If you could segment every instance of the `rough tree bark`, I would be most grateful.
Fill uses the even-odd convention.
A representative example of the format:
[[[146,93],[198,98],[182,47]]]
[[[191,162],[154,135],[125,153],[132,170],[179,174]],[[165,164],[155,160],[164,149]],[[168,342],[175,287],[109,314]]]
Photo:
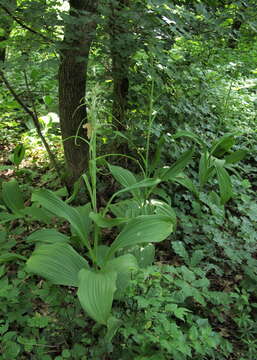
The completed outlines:
[[[13,19],[9,16],[7,15],[5,10],[2,8],[2,4],[0,2],[0,26],[1,30],[0,41],[1,46],[0,47],[0,60],[1,62],[5,62],[6,56],[6,46],[1,43],[3,43],[8,40],[12,29],[13,23]],[[14,10],[15,9],[17,5],[17,1],[15,0],[10,0],[8,5],[8,9],[10,12]]]
[[[129,21],[124,21],[126,17],[122,16],[122,11],[129,6],[129,0],[116,0],[111,3],[111,15],[109,21],[110,47],[111,51],[112,67],[113,89],[113,108],[112,112],[113,118],[113,122],[116,128],[121,131],[126,128],[126,114],[128,103],[129,79],[129,69],[131,45],[129,43]]]
[[[240,35],[240,31],[242,24],[243,26],[244,18],[244,13],[247,8],[247,7],[243,2],[236,14],[232,24],[231,27],[229,35],[228,43],[228,47],[232,49],[235,49],[237,46]]]
[[[71,187],[81,174],[86,170],[88,162],[88,147],[86,143],[79,138],[75,139],[76,135],[80,137],[86,137],[82,127],[82,123],[86,122],[86,109],[85,100],[88,59],[91,45],[94,38],[97,23],[96,18],[97,1],[93,0],[69,0],[70,5],[69,20],[65,23],[64,38],[60,52],[61,60],[59,70],[59,108],[61,129],[64,147],[64,151],[67,173],[66,183]]]

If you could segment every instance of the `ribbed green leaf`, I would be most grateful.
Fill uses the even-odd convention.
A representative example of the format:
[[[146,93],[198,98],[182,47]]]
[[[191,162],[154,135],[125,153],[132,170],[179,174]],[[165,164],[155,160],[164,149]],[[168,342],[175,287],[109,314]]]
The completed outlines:
[[[69,242],[69,237],[59,232],[55,229],[43,229],[34,232],[26,238],[28,242],[45,243],[49,244],[58,243],[65,243]]]
[[[97,260],[97,264],[101,267],[103,267],[106,261],[106,258],[109,251],[110,247],[105,245],[99,245],[95,248],[97,249],[94,249]]]
[[[22,215],[17,215],[6,213],[0,213],[0,224],[3,224],[20,218],[24,216]]]
[[[116,226],[117,226],[126,222],[130,219],[126,218],[107,218],[98,213],[91,212],[89,216],[99,227],[106,228],[110,228]]]
[[[86,225],[86,221],[85,217],[81,214],[80,210],[72,207],[67,204],[54,194],[50,191],[45,189],[41,189],[33,193],[32,197],[32,201],[36,201],[40,203],[44,207],[58,217],[63,218],[69,222],[80,238],[88,248],[88,229]]]
[[[105,340],[106,344],[110,344],[118,329],[121,325],[123,320],[117,319],[116,318],[112,316],[108,318],[107,325],[107,332],[105,336]]]
[[[135,270],[138,269],[138,266],[136,258],[131,254],[126,254],[121,256],[120,256],[108,261],[103,268],[103,271],[114,271],[118,273],[127,273],[131,271],[131,270]]]
[[[210,160],[209,156],[207,152],[204,152],[201,156],[199,164],[199,180],[201,189],[212,176],[214,172],[214,166]]]
[[[126,247],[130,247],[142,243],[159,242],[165,239],[173,230],[174,225],[170,217],[158,215],[149,215],[145,216],[143,215],[133,219],[129,221],[129,222],[111,245],[110,252],[109,254],[113,254],[117,250]]]
[[[16,166],[20,165],[20,164],[24,158],[25,154],[25,146],[23,144],[19,144],[15,147],[13,155],[13,162]]]
[[[145,268],[149,266],[154,262],[155,252],[155,246],[152,244],[150,243],[145,246],[138,245],[134,247],[131,249],[129,249],[130,253],[134,255],[140,268]]]
[[[183,186],[190,191],[195,195],[198,196],[198,192],[194,184],[190,178],[186,175],[183,173],[181,173],[175,177],[174,181],[179,184]]]
[[[161,182],[161,179],[156,179],[146,178],[132,185],[118,191],[114,194],[116,196],[122,193],[127,192],[131,192],[133,196],[137,197],[137,194],[135,194],[134,190],[137,189],[149,187],[153,187],[157,185]],[[139,195],[138,197],[140,197]],[[140,193],[139,194],[140,196]]]
[[[219,187],[221,200],[221,203],[224,204],[231,198],[233,193],[232,190],[232,186],[229,174],[227,172],[224,168],[223,166],[216,162],[215,165],[216,170],[217,174]]]
[[[119,217],[121,218],[125,216],[127,218],[132,218],[140,215],[141,213],[141,208],[139,202],[132,198],[132,199],[123,200],[117,203],[110,205],[110,209],[113,214],[117,217]]]
[[[187,131],[182,130],[177,132],[176,132],[173,137],[175,139],[182,137],[186,137],[192,140],[200,145],[204,147],[206,147],[206,144],[202,141],[200,137],[194,133]]]
[[[225,153],[235,144],[234,134],[229,133],[223,136],[213,144],[210,150],[210,154],[216,157],[222,156]]]
[[[171,167],[167,168],[163,168],[159,174],[158,175],[163,181],[174,180],[175,177],[184,170],[184,169],[190,161],[192,158],[194,152],[193,148],[192,150],[189,150],[183,153],[180,157]]]
[[[10,262],[14,260],[18,260],[17,259],[25,261],[27,260],[27,258],[21,255],[13,253],[5,253],[0,256],[0,264]]]
[[[169,217],[175,228],[177,222],[176,215],[176,214],[173,208],[168,204],[162,201],[158,200],[151,200],[151,204],[154,205],[155,209],[154,212],[156,215],[160,215]]]
[[[47,210],[47,209],[40,207],[38,207],[38,204],[33,204],[29,207],[25,207],[22,211],[23,214],[29,216],[31,219],[46,223],[47,224],[51,223],[53,217],[52,213]]]
[[[228,164],[232,164],[236,163],[240,161],[245,157],[248,152],[249,151],[243,150],[238,150],[236,151],[231,154],[226,156],[225,159],[226,163]]]
[[[136,184],[137,182],[137,180],[133,173],[128,170],[121,167],[108,164],[109,169],[111,173],[117,182],[121,184],[123,187],[127,187],[126,188]],[[138,189],[135,189],[133,192],[133,196],[138,197],[140,196],[140,193]]]
[[[89,316],[97,322],[101,324],[107,325],[108,318],[110,318],[113,299],[114,294],[116,290],[116,280],[117,276],[116,272],[94,272],[86,269],[82,269],[79,273],[79,282],[78,297],[81,304],[83,308]]]
[[[115,299],[120,299],[123,297],[127,287],[131,278],[131,272],[132,270],[136,270],[138,269],[138,265],[137,260],[134,255],[130,254],[127,254],[123,255],[108,261],[103,268],[103,272],[109,272],[113,271],[117,273],[116,287],[117,287],[115,294]]]
[[[73,286],[78,287],[78,274],[80,270],[88,268],[88,264],[86,260],[77,253],[70,245],[63,243],[58,243],[56,244],[42,245],[37,248],[27,262],[27,269],[28,271],[41,276],[52,282],[52,283],[60,285]]]
[[[161,137],[158,141],[156,147],[155,153],[151,162],[150,167],[150,173],[152,173],[158,167],[160,163],[161,153],[163,145],[165,142],[165,138],[166,137],[162,136]]]
[[[20,210],[24,209],[24,202],[21,190],[20,189],[18,183],[15,179],[14,179],[7,182],[3,182],[2,185],[2,197],[5,204],[14,214],[20,214],[21,212]]]

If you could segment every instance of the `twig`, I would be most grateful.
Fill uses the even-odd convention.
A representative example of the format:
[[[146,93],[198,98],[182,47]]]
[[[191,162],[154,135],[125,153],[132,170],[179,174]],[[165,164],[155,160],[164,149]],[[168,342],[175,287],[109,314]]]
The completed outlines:
[[[46,41],[52,43],[54,43],[55,42],[51,39],[42,34],[43,33],[38,32],[22,22],[21,20],[11,13],[11,12],[8,8],[1,4],[0,3],[0,8],[1,8],[14,20],[21,26],[25,29],[36,35],[40,36],[42,38]]]
[[[61,181],[62,179],[60,169],[58,164],[53,153],[52,152],[49,145],[46,140],[41,130],[40,123],[37,115],[36,112],[31,111],[28,107],[21,99],[7,79],[4,74],[2,70],[0,70],[0,77],[4,83],[7,88],[10,92],[14,98],[21,106],[24,110],[31,118],[35,126],[37,132],[48,154],[50,161],[52,164],[56,172],[60,179]]]

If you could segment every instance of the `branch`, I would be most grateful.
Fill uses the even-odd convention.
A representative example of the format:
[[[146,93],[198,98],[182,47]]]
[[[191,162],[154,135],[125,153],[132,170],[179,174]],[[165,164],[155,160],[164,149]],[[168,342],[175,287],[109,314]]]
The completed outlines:
[[[22,100],[13,88],[5,76],[2,70],[0,70],[0,77],[8,90],[9,90],[13,97],[21,106],[24,110],[31,118],[34,124],[38,134],[48,154],[50,161],[51,162],[59,177],[62,179],[58,163],[57,162],[54,155],[51,150],[49,145],[46,140],[41,130],[40,123],[37,114],[30,110],[28,107]]]
[[[55,42],[51,39],[42,34],[43,33],[38,32],[25,24],[19,19],[14,15],[13,15],[9,9],[4,6],[5,5],[0,4],[0,8],[1,8],[14,20],[22,27],[27,30],[34,34],[39,36],[45,40],[46,41],[52,43],[54,43]]]

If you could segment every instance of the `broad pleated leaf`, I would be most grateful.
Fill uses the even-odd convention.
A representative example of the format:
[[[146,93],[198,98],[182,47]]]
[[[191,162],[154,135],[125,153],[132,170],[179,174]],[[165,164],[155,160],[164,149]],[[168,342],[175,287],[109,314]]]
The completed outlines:
[[[206,146],[206,144],[202,141],[200,137],[194,133],[187,131],[182,130],[177,132],[176,132],[173,137],[175,139],[182,137],[185,137],[190,139],[197,143],[205,148]]]
[[[115,195],[115,196],[125,192],[131,192],[133,196],[137,197],[134,191],[136,189],[151,187],[153,187],[157,185],[161,182],[161,179],[155,179],[147,178],[140,181],[133,185],[127,187],[116,192]]]
[[[134,255],[130,254],[125,254],[108,261],[103,268],[103,271],[114,271],[118,273],[127,273],[131,271],[131,270],[135,270],[138,269],[138,265],[137,260]]]
[[[79,273],[79,280],[78,297],[81,304],[86,313],[93,319],[97,322],[101,324],[107,325],[108,318],[110,318],[113,299],[114,294],[116,290],[116,280],[117,276],[116,272],[94,272],[86,269],[82,269]]]
[[[137,182],[137,180],[133,173],[128,170],[121,167],[108,164],[109,169],[111,173],[117,182],[121,184],[124,187],[130,187],[131,185],[135,185]],[[133,195],[137,197],[140,196],[140,192],[138,190],[134,190]]]
[[[158,175],[163,181],[174,180],[175,177],[182,172],[187,165],[191,160],[194,152],[193,148],[192,150],[189,150],[183,153],[180,157],[171,167],[162,169],[160,173]]]
[[[121,320],[116,318],[112,316],[108,318],[107,323],[107,331],[105,336],[105,340],[106,344],[110,344],[112,340],[120,326],[121,326],[122,322]]]
[[[52,244],[59,243],[65,243],[69,242],[69,237],[59,232],[55,229],[43,229],[34,232],[30,235],[27,237],[27,241],[31,242],[42,243]]]
[[[217,174],[219,187],[221,200],[221,203],[224,204],[231,198],[233,193],[232,190],[232,186],[229,174],[227,172],[224,168],[224,167],[216,163],[215,166]]]
[[[27,258],[21,255],[13,253],[6,253],[1,255],[0,256],[0,264],[10,262],[14,260],[21,260],[26,261],[27,259]]]
[[[20,218],[24,216],[22,215],[17,215],[6,213],[0,213],[0,224],[3,224]]]
[[[112,254],[117,250],[126,247],[130,247],[142,243],[159,242],[165,239],[173,230],[174,225],[170,217],[158,215],[142,215],[129,221],[129,222],[115,240],[112,244],[110,250],[110,254]]]
[[[137,260],[135,256],[131,254],[126,254],[121,256],[120,256],[111,260],[107,262],[103,268],[103,272],[107,271],[108,272],[113,271],[117,273],[116,287],[117,287],[114,297],[116,298],[114,299],[120,299],[123,297],[128,285],[131,278],[131,272],[132,270],[136,270],[138,269],[138,265]]]
[[[177,183],[183,186],[197,196],[198,196],[198,192],[194,184],[190,178],[186,175],[182,173],[178,175],[177,175],[174,180]]]
[[[86,232],[88,238],[90,232],[92,229],[92,221],[89,216],[90,213],[92,209],[91,207],[91,203],[90,203],[85,204],[85,205],[74,208],[76,212],[78,212],[80,218],[83,223],[83,227],[85,232]],[[75,230],[76,232],[76,229]]]
[[[63,243],[59,243],[57,244],[41,245],[34,251],[32,255],[27,262],[27,269],[28,271],[41,276],[52,282],[52,283],[60,285],[73,286],[78,287],[78,274],[80,270],[88,268],[88,264],[86,260],[77,253],[70,245]]]
[[[226,163],[228,164],[232,164],[236,163],[240,161],[245,157],[248,152],[249,151],[243,150],[238,150],[236,151],[231,154],[226,156],[225,159]]]
[[[102,268],[104,265],[106,261],[106,257],[107,257],[110,247],[105,245],[98,245],[96,249],[95,250],[94,249],[97,260],[97,264]]]
[[[126,199],[128,200],[124,200],[120,201],[117,203],[110,205],[110,209],[113,214],[117,217],[121,217],[120,218],[124,217],[131,218],[141,215],[141,208],[139,202],[134,199]]]
[[[32,201],[36,201],[40,203],[44,207],[48,210],[52,212],[55,216],[63,218],[69,222],[80,238],[88,248],[88,230],[85,219],[83,215],[79,210],[68,205],[52,192],[45,189],[41,189],[33,193],[32,197]]]
[[[169,217],[175,228],[177,221],[176,214],[173,208],[168,204],[162,201],[151,200],[151,202],[155,207],[155,214]]]
[[[24,209],[24,202],[21,190],[20,189],[18,183],[15,179],[14,179],[7,182],[3,182],[2,185],[2,197],[5,204],[14,214],[20,214],[22,209]]]
[[[155,153],[151,162],[150,167],[150,173],[154,171],[159,165],[160,163],[161,153],[163,145],[165,142],[165,138],[166,137],[162,136],[161,137],[158,141],[156,147]]]
[[[19,144],[15,147],[13,155],[13,160],[12,160],[15,165],[17,166],[21,163],[24,158],[25,154],[25,150],[26,150],[24,145],[23,144]]]
[[[222,156],[225,153],[235,144],[234,134],[229,133],[221,137],[219,140],[214,143],[210,150],[210,154],[216,157]]]
[[[199,179],[200,187],[202,188],[211,177],[213,176],[214,172],[214,166],[210,160],[207,152],[204,152],[201,156],[199,164]]]
[[[22,211],[23,214],[28,216],[32,218],[31,219],[46,223],[47,224],[51,223],[53,217],[52,213],[47,210],[47,209],[40,207],[39,208],[37,204],[31,204],[33,205],[29,207],[25,207]]]
[[[150,244],[144,245],[146,246],[138,245],[129,250],[131,254],[133,254],[135,257],[140,268],[145,268],[149,266],[154,262],[155,254],[155,247],[153,244],[149,243]]]
[[[109,218],[105,217],[98,213],[91,212],[89,216],[99,227],[104,228],[110,228],[116,226],[117,226],[126,222],[130,219],[126,218]]]

